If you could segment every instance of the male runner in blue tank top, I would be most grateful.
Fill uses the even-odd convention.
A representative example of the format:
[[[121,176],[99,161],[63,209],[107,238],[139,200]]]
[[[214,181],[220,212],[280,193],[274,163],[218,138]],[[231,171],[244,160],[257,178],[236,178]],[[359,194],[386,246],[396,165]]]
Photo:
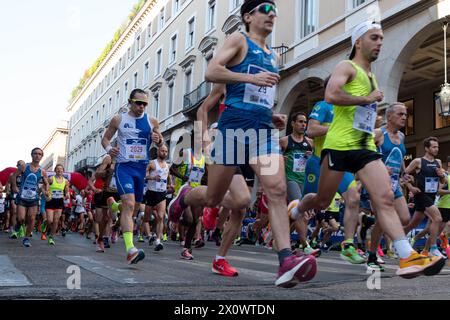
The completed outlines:
[[[121,227],[127,253],[127,260],[129,264],[135,264],[145,257],[144,251],[136,249],[133,243],[133,213],[138,210],[143,199],[144,181],[146,173],[146,168],[149,162],[149,149],[153,140],[159,147],[163,142],[163,138],[159,130],[159,123],[157,119],[148,116],[145,112],[148,102],[148,94],[144,91],[140,89],[134,89],[131,93],[129,99],[129,112],[120,114],[113,117],[106,131],[102,140],[102,145],[105,149],[107,153],[116,158],[115,174],[117,187],[121,198],[121,209],[114,199],[109,197],[108,202],[114,212],[121,211]],[[117,147],[112,147],[110,143],[116,131],[118,133],[117,138]]]
[[[221,116],[218,127],[219,135],[222,139],[215,140],[213,152],[215,164],[210,166],[208,181],[208,187],[199,187],[192,189],[188,186],[183,186],[168,210],[179,211],[189,206],[193,207],[198,206],[214,207],[219,204],[225,207],[238,210],[245,207],[249,204],[234,204],[230,196],[226,194],[238,165],[249,164],[256,173],[269,201],[269,217],[274,236],[279,250],[278,255],[280,267],[275,285],[282,287],[292,287],[298,283],[312,279],[316,272],[316,259],[311,256],[293,256],[290,249],[290,238],[286,199],[286,184],[284,172],[284,161],[279,149],[279,140],[273,131],[275,125],[277,129],[284,128],[286,124],[286,116],[273,114],[275,95],[275,87],[279,80],[276,54],[266,46],[266,39],[272,31],[277,13],[274,1],[254,0],[246,0],[241,7],[241,16],[246,28],[246,33],[234,33],[225,41],[224,45],[210,63],[205,76],[207,81],[227,84],[226,107]],[[236,154],[238,148],[241,152]]]

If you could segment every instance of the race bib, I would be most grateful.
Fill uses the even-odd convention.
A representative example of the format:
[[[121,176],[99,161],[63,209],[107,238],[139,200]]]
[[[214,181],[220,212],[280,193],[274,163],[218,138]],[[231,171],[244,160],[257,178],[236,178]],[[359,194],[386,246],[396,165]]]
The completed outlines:
[[[301,172],[305,172],[306,160],[306,158],[303,153],[295,153],[294,155],[293,168],[293,172],[297,173]]]
[[[245,85],[245,89],[243,102],[246,103],[262,106],[267,108],[272,109],[274,105],[275,97],[276,86],[270,87],[261,87],[248,83]],[[267,72],[269,71],[255,65],[249,65],[247,74],[257,74],[263,72]]]
[[[394,193],[398,188],[399,186],[399,176],[398,174],[394,174],[390,177],[391,181],[391,187]]]
[[[0,213],[4,213],[5,209],[5,205],[3,200],[0,204]]]
[[[126,139],[125,149],[125,155],[126,159],[138,161],[139,160],[147,160],[147,149],[146,151],[147,143],[147,139],[142,138],[140,139]]]
[[[66,206],[70,205],[70,199],[65,199],[64,202],[65,207]]]
[[[117,189],[117,186],[115,177],[113,176],[111,179],[111,180],[109,184],[109,188],[112,189]]]
[[[62,199],[63,197],[63,191],[61,190],[52,190],[52,199]]]
[[[156,192],[166,192],[167,190],[167,180],[165,179],[160,179],[160,181],[156,181],[156,188],[155,186]]]
[[[355,112],[353,126],[354,129],[371,134],[373,134],[377,115],[376,111],[377,109],[377,103],[372,104],[363,106],[357,106]]]
[[[27,200],[35,200],[37,197],[37,191],[34,189],[32,189],[24,188],[21,193],[21,198]]]
[[[440,178],[434,177],[425,177],[425,193],[435,193],[438,191],[439,179]]]
[[[340,199],[334,199],[334,208],[339,208],[340,206]]]
[[[202,178],[205,171],[203,168],[196,167],[194,166],[191,171],[189,177],[189,182],[198,183],[200,183]]]

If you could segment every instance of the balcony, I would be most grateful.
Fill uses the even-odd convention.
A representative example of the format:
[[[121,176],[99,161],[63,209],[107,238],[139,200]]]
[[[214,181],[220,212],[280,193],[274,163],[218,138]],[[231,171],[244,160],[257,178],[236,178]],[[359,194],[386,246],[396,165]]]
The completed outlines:
[[[183,104],[183,109],[182,111],[185,116],[193,116],[197,109],[203,101],[210,93],[213,85],[209,82],[203,81],[197,88],[191,92],[187,94],[185,94]]]
[[[82,173],[87,171],[87,169],[95,167],[97,160],[97,158],[95,157],[88,157],[85,159],[81,160],[77,163],[75,164],[74,168],[76,172],[80,172]]]
[[[288,53],[289,47],[283,44],[280,46],[271,48],[280,56],[278,68],[279,67],[280,69],[283,68],[286,63],[287,51]]]

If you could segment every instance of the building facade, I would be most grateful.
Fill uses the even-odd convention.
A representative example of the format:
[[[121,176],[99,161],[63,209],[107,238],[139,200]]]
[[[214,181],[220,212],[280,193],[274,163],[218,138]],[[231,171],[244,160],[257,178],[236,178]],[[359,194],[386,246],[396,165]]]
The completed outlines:
[[[281,81],[277,89],[277,104],[274,111],[289,114],[300,110],[309,113],[316,102],[323,99],[323,82],[340,60],[347,59],[350,52],[350,39],[352,28],[362,21],[369,20],[381,21],[384,29],[384,44],[379,58],[374,64],[374,71],[385,94],[385,105],[395,101],[405,102],[409,110],[406,144],[409,158],[420,155],[423,150],[422,139],[430,135],[437,136],[441,141],[440,157],[444,159],[450,152],[450,121],[440,116],[436,109],[435,93],[439,90],[444,78],[443,34],[440,23],[450,12],[450,0],[278,0],[279,17],[268,43],[280,53]],[[113,115],[126,110],[128,97],[133,88],[141,88],[148,91],[151,96],[147,112],[159,119],[164,138],[172,151],[180,136],[192,127],[196,110],[210,91],[211,85],[204,81],[205,70],[214,53],[228,35],[240,28],[239,8],[243,0],[148,0],[84,88],[66,109],[70,114],[67,165],[69,171],[81,171],[97,165],[105,153],[100,143],[104,131]],[[217,117],[217,110],[212,111],[211,122]]]
[[[65,165],[67,150],[68,134],[69,130],[67,121],[59,121],[59,122],[45,143],[43,147],[44,157],[41,163],[41,167],[47,171],[53,171],[56,165],[59,164]]]

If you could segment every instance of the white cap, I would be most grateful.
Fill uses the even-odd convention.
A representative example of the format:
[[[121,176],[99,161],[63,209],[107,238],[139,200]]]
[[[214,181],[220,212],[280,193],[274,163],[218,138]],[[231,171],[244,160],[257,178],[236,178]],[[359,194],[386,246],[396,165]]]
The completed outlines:
[[[219,123],[215,122],[211,124],[209,128],[212,129],[217,129],[218,128],[218,124]]]
[[[352,50],[349,58],[352,59],[356,53],[355,46],[356,41],[364,35],[368,31],[373,29],[377,29],[381,30],[382,28],[380,24],[372,21],[364,21],[356,26],[353,30],[351,39],[352,43]]]

